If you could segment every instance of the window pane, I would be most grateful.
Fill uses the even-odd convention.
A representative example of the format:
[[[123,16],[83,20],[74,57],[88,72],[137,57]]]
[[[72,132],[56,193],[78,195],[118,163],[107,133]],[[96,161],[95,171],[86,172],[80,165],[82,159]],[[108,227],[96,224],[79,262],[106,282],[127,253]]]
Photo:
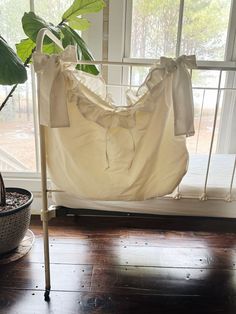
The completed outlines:
[[[224,60],[226,42],[227,30],[228,25],[231,1],[227,0],[185,0],[182,36],[181,47],[181,54],[195,54],[198,60]]]
[[[220,71],[200,70],[193,70],[192,73],[193,93],[194,101],[194,114],[195,136],[189,137],[187,139],[188,147],[190,154],[208,154],[209,152],[212,135],[214,119],[217,97],[220,74]],[[149,69],[148,67],[132,67],[132,71],[129,73],[132,77],[127,80],[131,83],[132,89],[136,90],[144,81],[147,76]],[[214,154],[218,148],[217,146],[221,116],[222,105],[225,93],[222,89],[220,92],[220,99],[216,125],[213,149]],[[225,84],[225,73],[223,72],[221,79],[221,89]]]
[[[22,39],[26,37],[23,30],[21,26],[21,19],[24,13],[24,12],[28,12],[30,10],[29,1],[25,0],[19,0],[15,1],[7,0],[1,0],[0,3],[0,10],[1,30],[1,34],[8,42],[12,47],[12,48],[16,48],[13,46]]]
[[[14,98],[12,96],[0,114],[0,171],[35,171],[36,167],[35,156],[34,131],[33,116],[32,101],[31,84],[30,71],[28,71],[28,81],[24,84],[19,84],[14,93]],[[7,40],[13,49],[15,49],[14,44],[26,37],[21,27],[21,19],[24,13],[25,12],[29,11],[29,1],[23,0],[14,1],[6,0],[1,0],[0,5],[1,31],[2,36]],[[11,88],[10,86],[0,86],[0,102],[1,104],[9,92]]]
[[[217,90],[215,89],[210,90],[204,89],[193,89],[194,103],[194,114],[195,136],[187,138],[187,142],[189,151],[192,154],[196,153],[199,154],[208,154],[209,152],[212,135],[215,110],[217,97]],[[220,106],[218,111],[216,128],[215,135],[215,141],[217,138],[219,129],[219,125],[221,106]],[[214,144],[213,149],[214,153],[216,148]]]
[[[164,1],[152,0],[148,1],[144,0],[133,0],[132,24],[131,47],[131,57],[142,58],[158,58],[162,55],[171,56],[175,56],[177,32],[179,9],[179,0],[170,0]]]
[[[195,54],[199,60],[224,60],[228,24],[231,4],[230,0],[184,0],[184,6],[183,25],[181,43],[181,54]],[[152,0],[148,1],[142,0],[133,0],[132,17],[131,50],[131,57],[142,58],[158,58],[162,55],[175,57],[177,39],[177,33],[180,1],[168,1]]]
[[[1,111],[0,118],[0,171],[36,171],[35,144],[35,140],[32,103],[31,84],[31,79],[28,70],[28,81],[24,84],[19,85],[14,93],[14,97],[9,100],[5,108]],[[0,101],[2,101],[8,93],[11,87],[6,87],[0,86]]]
[[[188,148],[191,154],[208,154],[209,152],[213,129],[214,118],[216,105],[217,101],[218,87],[220,76],[220,71],[193,70],[192,75],[193,90],[194,104],[194,116],[195,132],[195,136],[188,138]],[[221,115],[222,104],[224,93],[221,89],[220,94],[218,110],[216,124],[214,140],[213,151],[215,154],[217,151],[217,144],[219,132],[219,127]],[[221,79],[221,86],[223,86],[225,81],[225,72]]]
[[[37,14],[47,21],[52,23],[55,25],[59,24],[61,22],[63,13],[69,8],[73,1],[74,0],[42,0],[38,1],[35,1],[35,10],[36,14]]]

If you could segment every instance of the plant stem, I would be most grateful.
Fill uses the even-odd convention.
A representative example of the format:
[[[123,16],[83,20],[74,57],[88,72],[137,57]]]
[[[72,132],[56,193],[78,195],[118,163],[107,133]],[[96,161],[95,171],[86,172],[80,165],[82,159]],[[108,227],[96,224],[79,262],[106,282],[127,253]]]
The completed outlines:
[[[15,84],[10,91],[3,102],[2,103],[0,107],[0,111],[2,110],[8,101],[10,97],[11,98],[12,97],[14,92],[18,85],[19,84]],[[28,65],[30,62],[32,55],[35,50],[35,48],[33,48],[30,55],[28,57],[25,61],[24,63],[24,67],[28,67]]]
[[[31,52],[31,53],[27,58],[24,63],[24,66],[27,67],[30,62],[32,55],[36,49],[35,47],[34,47]]]
[[[16,86],[15,84],[11,90],[10,90],[9,94],[8,94],[3,102],[0,107],[0,112],[3,109],[10,97],[12,97],[14,92],[18,85],[17,83]],[[33,48],[30,55],[29,54],[28,58],[25,60],[24,65],[26,68],[30,62],[32,55],[36,48]],[[63,25],[66,20],[67,19],[62,19],[60,23],[56,26],[58,27]],[[4,40],[1,36],[0,37]]]
[[[3,102],[0,107],[0,111],[3,109],[9,99],[9,98],[13,96],[13,92],[14,92],[18,85],[19,84],[15,84],[12,88]]]
[[[57,26],[58,27],[63,25],[63,23],[67,20],[63,19]]]
[[[1,203],[0,201],[0,206],[5,206],[6,204],[6,191],[5,186],[1,173],[0,174],[0,197],[1,195],[0,199]]]

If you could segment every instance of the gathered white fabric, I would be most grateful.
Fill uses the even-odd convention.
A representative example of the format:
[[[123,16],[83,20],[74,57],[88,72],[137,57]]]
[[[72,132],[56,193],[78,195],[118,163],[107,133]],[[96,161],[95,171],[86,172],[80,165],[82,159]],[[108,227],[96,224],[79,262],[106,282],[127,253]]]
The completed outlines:
[[[106,93],[106,85],[101,76],[96,76],[74,69],[73,63],[76,62],[76,47],[68,46],[62,54],[50,56],[35,52],[33,56],[35,69],[39,76],[39,91],[40,123],[46,127],[47,157],[48,167],[52,181],[56,187],[70,194],[84,199],[103,200],[142,200],[171,193],[179,183],[186,172],[188,161],[188,153],[186,147],[186,136],[194,135],[193,114],[193,101],[191,80],[187,67],[192,68],[196,66],[195,56],[182,56],[176,59],[162,57],[159,64],[155,64],[151,69],[144,82],[137,91],[129,90],[126,95],[128,104],[124,106],[116,106],[111,96]]]

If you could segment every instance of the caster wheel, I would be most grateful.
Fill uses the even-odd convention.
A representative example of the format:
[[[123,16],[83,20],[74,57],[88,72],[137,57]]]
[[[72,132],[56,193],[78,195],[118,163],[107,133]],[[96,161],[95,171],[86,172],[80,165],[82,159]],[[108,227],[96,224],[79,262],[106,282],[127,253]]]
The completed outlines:
[[[44,294],[44,300],[47,302],[51,301],[50,300],[49,293],[50,295],[50,290],[46,290]]]

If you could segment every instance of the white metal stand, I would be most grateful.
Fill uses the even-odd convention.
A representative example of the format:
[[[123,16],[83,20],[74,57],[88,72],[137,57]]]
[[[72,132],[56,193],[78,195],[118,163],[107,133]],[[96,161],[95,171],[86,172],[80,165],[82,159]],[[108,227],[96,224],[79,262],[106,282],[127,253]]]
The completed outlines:
[[[44,296],[46,301],[50,300],[49,296],[51,287],[50,276],[50,263],[49,246],[49,242],[48,221],[52,218],[56,216],[56,209],[53,205],[48,208],[48,197],[47,193],[50,191],[47,187],[46,155],[45,138],[45,127],[40,125],[39,127],[40,145],[41,169],[41,178],[42,200],[42,204],[41,219],[43,223],[44,251],[45,275],[45,292]],[[130,66],[132,71],[132,66],[148,66],[152,65],[154,61],[150,59],[150,62],[144,62],[138,59],[137,62],[129,62],[129,59],[125,59],[125,62],[96,61],[88,61],[80,60],[79,63],[82,64],[92,64],[111,65]],[[36,52],[42,52],[43,45],[43,41],[46,35],[54,42],[63,50],[64,49],[59,39],[55,36],[46,28],[40,30],[37,36],[36,47]],[[224,65],[220,62],[214,62],[210,65],[204,65],[203,62],[199,62],[197,68],[201,70],[214,70],[216,69],[221,71],[228,70],[236,70],[236,62],[227,62],[227,66],[224,61]],[[212,144],[209,154],[206,177],[206,182],[204,190],[204,199],[207,199],[206,189],[208,174],[211,158],[212,148]],[[39,84],[38,87],[38,104],[40,95],[39,90]],[[218,108],[219,98],[218,94],[216,108]],[[234,173],[235,171],[236,159],[235,157]],[[217,115],[217,110],[216,109],[215,120]],[[38,83],[39,79],[40,74],[38,74]],[[213,142],[214,133],[211,141]],[[39,110],[39,118],[40,116],[40,107]],[[231,184],[231,191],[232,189],[232,182]]]

